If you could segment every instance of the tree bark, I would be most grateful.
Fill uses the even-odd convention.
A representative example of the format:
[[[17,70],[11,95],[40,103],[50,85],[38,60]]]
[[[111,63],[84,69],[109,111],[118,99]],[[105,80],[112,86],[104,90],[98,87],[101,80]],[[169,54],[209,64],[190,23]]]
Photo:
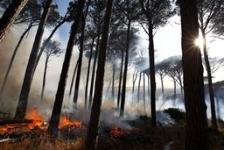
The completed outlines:
[[[156,99],[155,95],[156,93],[156,86],[155,75],[155,71],[154,50],[153,28],[152,23],[153,22],[149,21],[149,54],[150,72],[151,88],[151,123],[154,128],[156,125],[156,101],[155,103]]]
[[[163,98],[164,96],[164,89],[163,76],[164,75],[160,74],[161,85],[162,93]]]
[[[99,33],[96,46],[96,50],[95,54],[93,67],[92,72],[91,83],[90,87],[89,102],[89,106],[88,106],[90,110],[92,105],[92,101],[94,86],[95,76],[97,61],[98,56],[98,52],[100,41],[100,35]]]
[[[175,78],[173,78],[174,86],[174,91],[173,102],[174,100],[173,104],[175,107],[176,103],[176,82]]]
[[[82,67],[83,53],[84,48],[83,47],[84,40],[84,36],[85,20],[83,20],[82,27],[82,31],[80,39],[80,49],[78,62],[78,66],[77,71],[75,84],[74,91],[74,95],[73,100],[75,108],[77,106],[77,102],[79,91],[80,82],[81,72]]]
[[[115,77],[116,67],[114,62],[113,61],[113,66],[112,71],[113,69],[112,78],[112,95],[111,93],[112,97],[113,102],[114,101],[115,91]]]
[[[208,85],[209,95],[210,99],[211,113],[211,120],[212,128],[216,130],[218,130],[217,120],[215,106],[214,91],[213,89],[212,76],[210,65],[210,64],[207,51],[206,38],[205,32],[202,29],[202,33],[204,42],[203,51],[205,63],[207,73]]]
[[[128,20],[127,33],[126,49],[125,62],[124,67],[123,82],[122,89],[121,98],[121,102],[120,113],[120,117],[122,117],[124,113],[125,102],[126,94],[126,85],[127,75],[128,63],[129,53],[130,37],[130,36],[131,20]]]
[[[69,92],[69,96],[71,96],[73,86],[75,77],[77,70],[79,60],[77,60],[77,62],[75,66],[73,74],[71,83]]]
[[[82,63],[83,58],[84,44],[85,37],[84,36],[85,32],[86,20],[87,12],[88,14],[89,2],[86,7],[85,13],[83,14],[82,19],[81,32],[80,47],[80,52],[79,54],[78,65],[76,79],[74,91],[74,96],[73,101],[76,108],[77,105],[77,101],[79,93],[80,79],[81,75]],[[85,106],[87,105],[85,102]]]
[[[99,119],[100,115],[102,98],[103,85],[105,66],[106,57],[106,53],[108,37],[110,21],[112,8],[113,2],[113,0],[108,0],[107,4],[106,13],[104,18],[104,22],[100,48],[99,51],[98,64],[96,78],[95,88],[95,92],[93,102],[90,119],[86,142],[86,148],[87,150],[91,150],[95,149],[96,138],[98,130]]]
[[[90,50],[90,54],[88,64],[87,75],[86,79],[85,94],[85,108],[88,108],[88,93],[89,79],[90,69],[91,65],[91,61],[93,53],[93,49],[95,40],[95,38],[91,39],[93,40],[91,44]]]
[[[120,108],[120,104],[121,90],[122,78],[123,74],[124,60],[124,53],[125,52],[121,51],[122,53],[122,54],[121,58],[122,56],[121,63],[120,71],[119,84],[117,98],[117,108],[119,109]]]
[[[29,94],[32,81],[33,77],[35,63],[42,38],[44,32],[44,28],[48,17],[48,15],[52,1],[53,0],[47,0],[45,4],[44,10],[40,21],[33,45],[26,70],[22,86],[21,92],[19,97],[19,101],[17,106],[15,118],[18,119],[23,119],[25,116],[27,107],[28,99]]]
[[[197,4],[196,0],[180,0],[181,13],[181,17],[182,37],[181,41],[182,45],[182,61],[183,67],[184,89],[185,106],[186,112],[186,131],[185,150],[205,150],[209,149],[208,146],[207,122],[206,111],[206,105],[204,99],[204,92],[203,73],[203,69],[200,49],[194,45],[194,41],[198,36],[199,25],[198,24],[197,8]]]
[[[141,77],[141,71],[139,75],[138,89],[137,98],[139,104],[140,98],[140,91]]]
[[[50,56],[46,56],[45,64],[44,68],[43,81],[41,93],[41,102],[43,100],[45,88],[46,79],[47,69],[49,57]]]
[[[63,99],[65,91],[67,75],[68,73],[70,62],[71,57],[73,48],[75,42],[75,38],[78,31],[79,25],[83,11],[85,0],[79,0],[78,2],[78,6],[74,18],[75,20],[72,25],[71,28],[70,36],[68,42],[66,52],[62,69],[59,82],[57,91],[54,104],[52,113],[49,124],[48,131],[51,135],[56,136],[57,134],[57,130],[59,122],[61,110],[62,108]]]
[[[0,43],[4,37],[6,33],[14,22],[16,18],[19,14],[21,11],[25,6],[27,4],[28,0],[14,0],[9,6],[4,13],[0,20]]]
[[[6,83],[8,79],[10,71],[12,67],[12,65],[14,61],[15,57],[22,42],[27,33],[28,33],[33,26],[33,23],[30,23],[28,27],[23,33],[20,38],[13,52],[13,54],[10,60],[9,66],[8,67],[4,78],[3,81],[0,92],[0,99],[1,99],[3,92],[5,88]]]
[[[144,110],[146,114],[146,109],[145,96],[145,74],[143,72],[143,98]]]
[[[132,103],[133,101],[134,92],[135,88],[135,84],[137,79],[137,73],[135,71],[133,74],[133,79],[132,92]]]

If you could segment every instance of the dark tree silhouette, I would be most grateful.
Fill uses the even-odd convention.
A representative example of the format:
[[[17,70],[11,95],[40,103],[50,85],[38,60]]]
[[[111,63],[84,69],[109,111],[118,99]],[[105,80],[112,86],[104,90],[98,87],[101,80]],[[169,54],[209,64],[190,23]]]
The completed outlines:
[[[90,118],[89,125],[86,142],[85,145],[87,150],[91,150],[94,149],[96,142],[96,138],[98,131],[98,127],[101,108],[102,96],[103,87],[104,73],[105,69],[104,69],[106,58],[106,53],[108,37],[110,22],[113,0],[108,0],[107,4],[106,11],[104,19],[104,24],[102,30],[102,35],[100,47],[99,52],[98,60],[98,64],[96,76],[95,91],[93,101]]]
[[[74,91],[74,94],[73,101],[76,108],[78,97],[79,91],[80,79],[81,75],[82,63],[83,57],[84,45],[85,35],[84,35],[85,33],[86,19],[88,11],[90,4],[90,0],[87,3],[87,5],[84,13],[82,17],[81,31],[80,44],[80,49],[78,61],[78,66],[77,70],[76,79]],[[87,102],[86,100],[85,106],[87,106]]]
[[[43,6],[36,1],[38,0],[32,0],[34,1],[29,1],[25,8],[23,10],[20,14],[18,18],[15,22],[17,24],[21,23],[20,24],[24,23],[29,25],[28,26],[27,29],[23,32],[14,50],[13,49],[13,54],[10,60],[9,65],[7,69],[6,73],[4,77],[0,92],[0,98],[1,98],[6,85],[7,79],[8,81],[9,74],[11,70],[16,55],[22,42],[26,35],[27,37],[31,29],[35,26],[37,26],[40,21],[41,17],[41,10]],[[50,26],[54,25],[57,21],[59,17],[59,14],[55,5],[52,6],[52,8],[49,13],[51,19],[47,19],[47,21],[46,25]],[[35,67],[34,71],[36,69],[36,65]]]
[[[46,55],[45,64],[44,68],[43,81],[41,93],[41,101],[43,100],[45,88],[46,80],[47,70],[48,64],[50,57],[54,56],[58,56],[62,53],[62,49],[60,47],[60,43],[56,41],[48,41],[50,42],[46,43],[46,47],[44,51]]]
[[[14,22],[16,18],[27,3],[29,1],[27,0],[14,0],[8,7],[4,13],[0,20],[0,43],[4,37],[6,33],[9,29],[10,27]]]
[[[31,52],[25,74],[24,79],[22,86],[21,92],[19,98],[19,100],[16,111],[15,118],[19,119],[23,119],[25,116],[27,107],[28,99],[29,94],[32,81],[32,79],[34,71],[35,62],[40,45],[44,31],[44,29],[48,16],[52,0],[47,0],[45,4],[44,10],[41,18],[35,38],[35,39]]]
[[[197,4],[196,0],[179,0],[178,3],[180,6],[181,17],[182,39],[182,56],[184,79],[184,95],[185,99],[186,119],[187,123],[186,128],[186,134],[185,149],[187,150],[208,149],[208,145],[207,138],[208,140],[207,129],[206,105],[205,103],[204,96],[203,70],[201,55],[200,49],[194,45],[194,40],[198,37],[199,31],[198,19],[197,12]]]
[[[147,0],[139,0],[144,16],[144,23],[147,24],[147,29],[144,27],[142,19],[140,22],[142,26],[148,35],[149,37],[149,58],[150,70],[151,90],[151,114],[152,126],[156,126],[156,103],[155,105],[156,97],[155,98],[156,91],[155,70],[155,64],[154,57],[155,59],[154,48],[154,35],[153,31],[159,26],[166,24],[168,18],[172,16],[174,13],[174,11],[172,11],[172,6],[170,0],[151,1]]]
[[[66,52],[62,69],[59,82],[55,100],[51,117],[48,129],[48,131],[51,135],[56,136],[57,134],[57,132],[59,121],[61,111],[63,100],[65,90],[67,75],[69,68],[70,61],[74,44],[75,42],[76,35],[78,31],[80,22],[81,22],[81,17],[82,15],[85,2],[85,0],[78,0],[77,8],[74,17],[74,21],[72,25],[71,26],[71,30],[70,35],[67,46]]]
[[[224,15],[224,1],[222,0],[212,1],[214,0],[208,0],[206,1],[201,1],[198,3],[198,7],[199,11],[198,12],[200,29],[204,43],[203,44],[203,50],[205,66],[207,72],[209,93],[211,110],[211,115],[212,127],[217,130],[218,128],[216,116],[215,105],[215,101],[213,87],[212,78],[212,74],[210,66],[209,58],[207,50],[207,34],[211,32],[213,32],[220,35],[224,32],[220,30],[221,26],[223,27],[224,22],[222,21],[219,22],[215,20],[221,20],[217,18],[221,18],[222,19]]]

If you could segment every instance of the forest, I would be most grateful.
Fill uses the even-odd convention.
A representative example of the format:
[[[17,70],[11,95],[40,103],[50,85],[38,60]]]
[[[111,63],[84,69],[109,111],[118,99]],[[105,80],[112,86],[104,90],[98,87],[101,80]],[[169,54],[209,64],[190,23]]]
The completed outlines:
[[[96,150],[224,150],[224,145],[224,8],[224,0],[0,0],[0,150],[7,150]]]

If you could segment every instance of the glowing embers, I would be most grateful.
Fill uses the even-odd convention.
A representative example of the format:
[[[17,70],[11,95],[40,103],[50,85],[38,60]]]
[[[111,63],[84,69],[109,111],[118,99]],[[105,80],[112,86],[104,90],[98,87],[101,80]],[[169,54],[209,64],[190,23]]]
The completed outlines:
[[[112,127],[111,129],[111,133],[110,133],[112,137],[120,137],[124,135],[125,135],[125,131],[122,130],[124,129],[117,127]]]

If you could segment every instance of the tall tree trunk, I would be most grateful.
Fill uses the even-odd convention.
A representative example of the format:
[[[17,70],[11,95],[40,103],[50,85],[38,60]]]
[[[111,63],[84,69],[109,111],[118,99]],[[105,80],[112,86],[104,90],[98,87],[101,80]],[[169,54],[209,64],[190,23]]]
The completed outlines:
[[[139,104],[140,98],[140,92],[141,78],[141,71],[139,75],[138,89],[137,98]]]
[[[0,20],[0,43],[4,37],[6,33],[14,22],[16,18],[19,14],[23,8],[24,8],[28,1],[29,0],[14,0],[9,6],[6,10],[2,16]]]
[[[33,23],[30,23],[28,27],[23,33],[20,38],[13,52],[13,54],[10,60],[10,62],[5,75],[3,81],[3,83],[1,87],[0,94],[0,99],[1,99],[3,92],[5,88],[6,83],[8,79],[10,71],[12,67],[12,65],[14,61],[15,57],[22,42],[27,33],[28,33],[33,26]]]
[[[21,91],[19,98],[19,100],[16,111],[15,118],[18,119],[23,119],[25,116],[27,107],[28,99],[29,94],[32,81],[33,77],[35,63],[42,38],[44,32],[44,28],[48,17],[48,15],[52,1],[53,0],[47,0],[45,4],[44,10],[39,24],[37,32],[35,38],[33,46],[31,52],[28,62],[24,78]]]
[[[51,135],[56,136],[57,134],[57,130],[59,122],[62,105],[63,101],[64,93],[65,93],[66,81],[69,68],[70,62],[71,57],[73,48],[75,42],[75,38],[78,31],[79,25],[83,11],[85,0],[78,0],[78,6],[74,18],[75,20],[72,25],[71,28],[70,36],[68,42],[66,52],[62,69],[59,82],[57,91],[54,104],[52,113],[49,124],[48,131]]]
[[[173,101],[174,99],[173,104],[175,107],[176,103],[176,81],[174,77],[173,79],[174,84],[174,88]]]
[[[212,128],[216,130],[218,130],[217,120],[216,115],[215,104],[214,93],[213,88],[212,77],[210,65],[207,51],[206,38],[205,32],[202,29],[202,34],[204,42],[203,52],[204,56],[205,64],[207,73],[208,85],[209,95],[210,99],[211,113],[211,120]]]
[[[114,62],[113,61],[113,66],[112,71],[113,69],[112,78],[112,98],[114,102],[115,88],[115,77],[116,67]]]
[[[98,131],[98,127],[101,108],[102,96],[103,86],[105,66],[106,57],[106,53],[108,37],[110,21],[112,8],[113,2],[113,0],[108,0],[107,4],[106,13],[104,18],[104,22],[100,48],[99,50],[98,63],[96,78],[95,88],[95,92],[93,102],[90,119],[89,124],[88,133],[87,131],[86,148],[87,150],[91,150],[95,149],[96,138]]]
[[[91,83],[90,87],[89,102],[89,106],[88,106],[90,110],[92,105],[92,101],[94,86],[95,76],[97,61],[98,56],[98,52],[100,41],[100,32],[99,32],[96,46],[96,50],[95,54],[93,67],[92,72]]]
[[[34,71],[34,73],[36,69],[42,55],[47,44],[48,43],[49,43],[51,39],[59,27],[61,26],[67,21],[65,17],[61,22],[58,23],[52,31],[50,35],[48,37],[43,43],[41,48],[40,48],[35,64]]]
[[[122,56],[121,60],[120,75],[119,80],[119,84],[117,98],[117,108],[119,109],[120,108],[120,104],[121,90],[122,78],[123,74],[124,60],[124,53],[125,52],[121,51],[122,53],[122,54],[121,58]]]
[[[193,41],[198,37],[198,31],[199,29],[197,11],[197,4],[196,0],[180,0],[181,12],[181,16],[182,38],[182,59],[183,67],[184,89],[185,104],[186,114],[186,133],[185,150],[205,150],[209,149],[208,146],[207,122],[206,111],[206,105],[204,99],[204,92],[203,73],[203,69],[200,49],[194,45]]]
[[[135,71],[133,74],[133,79],[132,92],[132,103],[133,101],[134,92],[135,88],[135,84],[137,79],[137,73]]]
[[[71,96],[72,91],[75,77],[77,71],[79,60],[77,60],[77,62],[75,66],[73,74],[71,83],[69,92],[69,96]]]
[[[41,102],[43,100],[45,88],[46,81],[47,69],[48,64],[49,56],[46,56],[45,64],[44,68],[43,81],[41,93]]]
[[[150,76],[148,74],[147,78],[148,76],[148,96],[150,99]]]
[[[145,74],[143,72],[143,98],[144,110],[146,114],[146,109],[145,96]]]
[[[164,98],[164,89],[163,76],[164,75],[160,74],[161,85],[162,95]]]
[[[90,50],[90,54],[88,64],[87,75],[86,79],[85,94],[85,108],[89,107],[88,106],[88,93],[89,79],[90,69],[91,65],[91,61],[93,53],[93,49],[95,40],[95,38],[91,39],[93,40],[91,44]]]
[[[80,79],[81,75],[82,63],[83,58],[84,44],[85,36],[84,38],[85,31],[86,21],[86,17],[88,12],[89,6],[89,2],[88,2],[86,7],[85,12],[82,17],[81,32],[80,47],[79,59],[77,60],[79,61],[78,64],[76,79],[74,91],[74,96],[73,101],[76,108],[77,105],[77,101],[79,93]],[[85,107],[87,104],[88,103],[85,103]]]
[[[74,95],[73,100],[75,108],[77,106],[77,102],[79,91],[80,81],[81,73],[82,65],[83,55],[84,45],[83,47],[84,41],[84,36],[85,22],[84,24],[85,20],[83,18],[82,25],[82,31],[80,39],[80,49],[78,62],[78,66],[77,71],[75,84],[74,91]]]
[[[122,117],[124,113],[125,102],[126,94],[126,85],[127,75],[128,63],[129,53],[130,37],[130,36],[131,20],[128,20],[127,33],[126,49],[125,56],[125,62],[124,67],[123,82],[122,86],[121,101],[120,116]]]
[[[149,21],[149,54],[150,72],[151,88],[151,122],[153,127],[157,126],[156,125],[156,96],[155,98],[156,90],[156,86],[155,75],[155,71],[154,50],[153,28],[152,23],[153,22]]]

